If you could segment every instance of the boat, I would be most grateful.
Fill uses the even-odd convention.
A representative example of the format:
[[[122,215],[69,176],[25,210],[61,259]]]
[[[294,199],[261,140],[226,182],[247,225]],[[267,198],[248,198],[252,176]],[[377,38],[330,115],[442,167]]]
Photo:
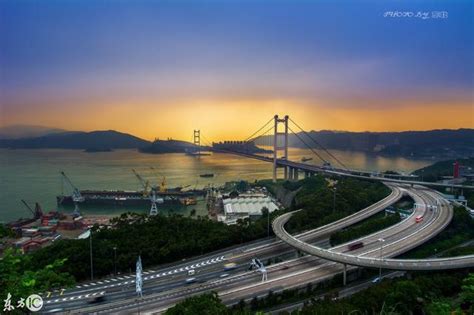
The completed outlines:
[[[80,193],[83,198],[83,200],[79,203],[89,205],[114,205],[128,206],[150,205],[150,196],[146,195],[143,191],[106,190],[81,190]],[[181,190],[182,187],[177,187],[169,189],[165,191],[158,191],[155,196],[157,203],[172,204],[177,204],[181,203],[180,199],[193,197],[205,194],[204,190],[193,189],[185,191]],[[74,205],[73,195],[60,195],[56,197],[58,205]]]
[[[212,173],[204,173],[206,174],[201,174],[198,176],[205,178],[209,178],[214,177],[214,174]]]
[[[187,197],[185,198],[181,198],[180,201],[181,204],[186,206],[191,205],[196,205],[197,203],[197,202],[196,198],[191,197]]]
[[[301,160],[303,162],[309,161],[313,159],[313,158],[302,157]]]

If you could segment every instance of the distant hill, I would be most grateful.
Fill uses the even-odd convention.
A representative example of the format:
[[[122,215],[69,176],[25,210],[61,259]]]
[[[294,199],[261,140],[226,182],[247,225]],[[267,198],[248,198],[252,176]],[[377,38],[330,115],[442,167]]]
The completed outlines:
[[[453,176],[454,169],[453,164],[457,161],[461,168],[467,168],[471,170],[474,169],[474,157],[469,157],[471,158],[459,159],[447,160],[439,161],[433,164],[417,170],[412,173],[419,176],[423,176],[424,181],[428,181],[433,182],[441,179],[445,176]]]
[[[195,145],[189,142],[178,140],[169,139],[167,140],[160,140],[156,139],[158,140],[153,141],[150,145],[140,148],[140,152],[157,154],[166,153],[179,153],[192,152],[196,150],[197,148]]]
[[[0,140],[0,147],[15,149],[30,149],[51,148],[64,149],[103,150],[103,148],[114,149],[123,149],[140,148],[151,144],[150,142],[128,134],[110,130],[105,131],[79,132],[66,132],[44,135],[46,136],[17,139],[4,139]]]
[[[390,156],[404,156],[414,158],[425,158],[440,159],[466,157],[474,155],[474,129],[459,129],[457,130],[406,131],[404,132],[353,132],[329,131],[325,130],[321,131],[310,131],[309,135],[318,142],[328,149],[359,151],[376,154]],[[289,145],[293,147],[303,148],[307,147],[292,133],[289,137]],[[302,138],[306,143],[314,148],[318,148],[318,145],[313,142],[302,133],[298,133],[298,136]],[[256,143],[268,143],[268,139],[259,138]]]
[[[0,139],[14,139],[25,138],[38,137],[50,134],[57,133],[65,132],[67,130],[56,128],[52,128],[43,126],[31,125],[9,125],[11,126],[0,127]]]

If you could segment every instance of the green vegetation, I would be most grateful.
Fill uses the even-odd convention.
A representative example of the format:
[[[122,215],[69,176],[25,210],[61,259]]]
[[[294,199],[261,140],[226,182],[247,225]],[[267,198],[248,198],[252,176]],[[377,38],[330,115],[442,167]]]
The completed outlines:
[[[113,247],[117,247],[117,270],[124,272],[134,269],[137,256],[141,255],[144,267],[176,261],[185,258],[210,252],[215,250],[267,236],[267,220],[266,216],[252,223],[247,220],[242,220],[236,225],[230,226],[201,217],[195,219],[178,215],[165,216],[161,215],[150,217],[146,215],[128,213],[114,219],[115,228],[109,229],[93,230],[93,241],[94,275],[97,277],[109,275],[114,268],[114,254]],[[89,239],[84,240],[64,240],[56,242],[52,245],[31,254],[37,267],[49,264],[53,259],[69,258],[61,270],[71,273],[78,281],[90,278],[89,247]]]
[[[426,314],[430,315],[455,314],[471,314],[474,310],[474,273],[469,273],[465,270],[456,270],[458,271],[416,273],[410,274],[410,280],[404,278],[396,279],[386,279],[378,284],[344,299],[333,300],[337,295],[337,291],[326,295],[321,299],[317,297],[322,288],[309,285],[305,288],[288,290],[277,293],[270,291],[266,297],[260,299],[255,297],[249,303],[241,302],[227,310],[215,293],[201,295],[186,299],[167,311],[167,315],[207,314],[211,315],[226,314],[231,315],[254,314],[263,314],[265,310],[270,309],[276,305],[304,299],[308,299],[301,311],[295,311],[291,313],[296,315],[317,314],[408,314]]]
[[[12,296],[12,300],[15,301],[21,298],[25,298],[34,293],[43,292],[55,287],[64,287],[74,285],[74,279],[71,275],[59,271],[66,261],[66,259],[54,260],[49,264],[44,265],[44,267],[36,268],[35,263],[30,255],[24,255],[11,249],[7,249],[0,260],[0,295],[2,299],[6,298],[9,292]]]
[[[301,190],[297,193],[294,204],[294,209],[304,209],[295,214],[287,224],[287,228],[289,232],[295,232],[325,225],[359,211],[389,195],[390,189],[380,183],[350,179],[342,179],[337,181],[335,209],[333,209],[334,192],[332,188],[328,187],[326,179],[319,176],[315,176],[306,179],[300,182]]]
[[[347,314],[351,313],[364,314],[420,314],[447,315],[454,311],[458,314],[472,314],[472,307],[474,300],[474,274],[467,275],[465,271],[452,271],[448,272],[424,273],[414,273],[411,280],[403,279],[388,279],[377,285],[358,293],[348,298],[335,302],[329,299],[314,301],[295,314]]]
[[[453,163],[457,160],[447,160],[443,161],[440,161],[428,166],[415,171],[413,173],[421,177],[422,176],[424,181],[432,181],[430,182],[436,181],[440,179],[444,176],[453,176]],[[463,166],[470,167],[474,167],[474,157],[463,159],[458,159],[459,164]]]
[[[445,229],[435,237],[421,246],[403,255],[406,258],[424,258],[452,248],[470,240],[474,239],[474,221],[463,207],[455,207],[452,221],[451,222],[446,229]]]
[[[386,216],[384,214],[380,214],[373,217],[365,220],[344,230],[342,230],[331,235],[330,240],[330,244],[333,246],[347,242],[375,232],[383,229],[393,225],[401,221],[400,215],[397,213]]]
[[[165,312],[165,315],[196,315],[194,314],[213,315],[228,314],[230,313],[226,306],[223,304],[215,292],[211,292],[197,296],[190,297],[179,303]]]
[[[13,237],[15,234],[12,230],[3,224],[0,224],[0,238],[7,237]]]
[[[119,272],[128,272],[134,269],[137,256],[141,255],[144,267],[167,263],[246,242],[267,236],[267,212],[263,211],[262,217],[252,222],[248,219],[239,220],[237,225],[229,226],[202,217],[192,218],[179,215],[164,216],[160,215],[152,217],[146,215],[128,213],[112,220],[114,228],[108,229],[93,228],[94,277],[108,276],[114,268],[114,247],[116,247],[117,258],[116,263]],[[381,184],[352,180],[340,180],[337,186],[341,195],[337,197],[336,212],[332,215],[332,191],[323,177],[310,177],[297,183],[285,184],[294,189],[301,188],[297,195],[297,207],[304,207],[309,214],[307,218],[297,217],[293,230],[316,227],[355,212],[386,196],[390,190]],[[90,277],[89,240],[62,240],[31,254],[33,267],[37,269],[49,264],[54,260],[69,257],[60,270],[72,274],[77,281],[85,280]],[[271,213],[271,219],[281,214],[282,210]]]
[[[442,253],[441,257],[450,257],[459,256],[474,255],[474,246],[472,245],[468,245],[470,246],[461,246],[453,248]]]

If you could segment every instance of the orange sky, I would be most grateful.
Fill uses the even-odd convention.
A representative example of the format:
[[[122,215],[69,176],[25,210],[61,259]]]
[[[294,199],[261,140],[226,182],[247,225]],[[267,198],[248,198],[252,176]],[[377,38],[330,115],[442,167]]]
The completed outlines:
[[[302,127],[307,130],[319,130],[323,129],[355,131],[389,131],[474,128],[474,107],[468,103],[444,104],[423,104],[392,106],[382,108],[375,105],[362,107],[356,105],[343,107],[325,102],[321,104],[287,100],[258,100],[225,101],[227,100],[176,101],[172,104],[159,104],[148,102],[133,102],[102,104],[79,104],[75,106],[43,105],[36,110],[23,111],[18,110],[10,114],[2,124],[7,125],[8,121],[57,127],[69,130],[101,130],[112,129],[128,133],[151,140],[156,137],[163,138],[169,137],[191,141],[193,129],[200,129],[207,141],[215,141],[230,139],[245,139],[276,114],[283,116],[287,114]]]

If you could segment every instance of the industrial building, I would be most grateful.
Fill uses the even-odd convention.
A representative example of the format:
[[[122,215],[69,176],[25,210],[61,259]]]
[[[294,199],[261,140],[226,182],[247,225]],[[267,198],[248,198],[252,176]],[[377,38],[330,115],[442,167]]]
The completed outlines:
[[[270,213],[279,209],[277,202],[271,197],[262,193],[254,194],[242,194],[234,198],[228,197],[230,198],[221,197],[219,201],[222,202],[222,208],[223,212],[217,215],[217,219],[219,222],[223,222],[229,225],[232,224],[236,224],[238,219],[250,218],[251,220],[260,217],[262,214],[262,209],[264,208],[268,209]]]

